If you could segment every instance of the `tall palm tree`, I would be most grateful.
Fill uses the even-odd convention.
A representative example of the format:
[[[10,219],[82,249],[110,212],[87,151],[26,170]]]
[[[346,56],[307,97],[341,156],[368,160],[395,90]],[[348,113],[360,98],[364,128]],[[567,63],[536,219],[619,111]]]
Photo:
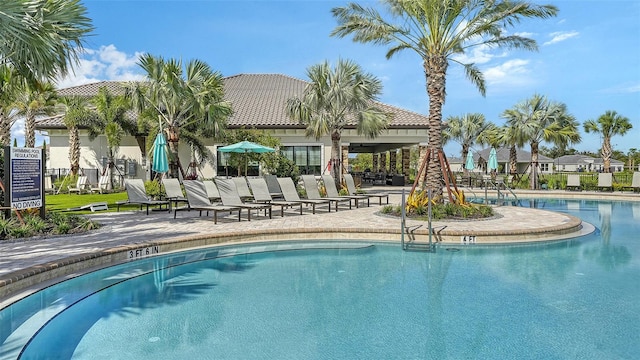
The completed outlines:
[[[64,113],[63,117],[63,121],[69,132],[69,150],[70,174],[74,176],[78,174],[80,167],[80,148],[79,127],[88,125],[97,121],[95,112],[89,109],[89,99],[77,96],[70,97],[61,97],[58,102]]]
[[[492,122],[487,122],[484,115],[479,113],[468,113],[461,116],[451,116],[446,119],[447,126],[443,131],[443,143],[446,144],[449,140],[454,140],[461,144],[462,148],[462,160],[466,159],[467,155],[471,148],[477,144],[484,145],[491,143],[491,136],[495,126]],[[469,171],[465,167],[465,172]]]
[[[578,129],[579,124],[575,118],[568,112],[565,104],[556,102],[549,101],[546,97],[536,94],[531,98],[516,104],[514,108],[506,110],[502,116],[507,119],[507,125],[521,132],[521,136],[529,142],[531,149],[530,184],[530,189],[537,189],[538,185],[537,176],[539,145],[542,141],[561,146],[565,146],[569,144],[579,142],[581,138]]]
[[[596,120],[587,120],[584,124],[584,129],[586,133],[598,133],[602,135],[602,143],[601,154],[605,172],[610,172],[610,162],[612,154],[611,138],[615,135],[625,135],[632,127],[630,120],[614,111],[608,110]]]
[[[14,110],[15,102],[22,89],[22,79],[12,66],[4,65],[0,65],[0,149],[2,149],[6,146],[10,145],[11,137],[11,128],[17,119],[17,114]]]
[[[184,139],[202,160],[210,157],[201,139],[219,136],[226,127],[226,120],[232,113],[231,103],[224,100],[224,87],[222,75],[214,71],[204,61],[192,60],[183,68],[182,61],[173,59],[165,60],[161,57],[155,57],[146,53],[139,59],[139,65],[147,74],[147,83],[133,85],[130,89],[134,101],[142,115],[141,120],[151,127],[150,136],[163,131],[167,137],[170,151],[170,175],[177,178],[179,169],[183,177],[186,175],[180,163],[178,155],[178,144]]]
[[[99,88],[97,95],[90,100],[95,109],[94,122],[89,124],[89,138],[92,140],[101,134],[105,135],[107,143],[107,167],[111,188],[113,188],[113,179],[114,175],[113,171],[115,163],[115,156],[124,136],[128,134],[135,135],[138,129],[136,121],[126,114],[132,107],[130,99],[123,95],[115,96],[109,93],[106,87]]]
[[[53,83],[47,82],[42,83],[38,81],[30,82],[25,81],[23,90],[18,96],[14,105],[17,111],[18,116],[24,117],[25,123],[25,147],[31,148],[35,147],[35,127],[36,117],[42,115],[55,115],[57,96]]]
[[[306,136],[312,136],[318,139],[329,134],[332,142],[331,155],[331,172],[337,184],[341,184],[342,177],[341,152],[341,133],[344,128],[355,123],[358,134],[371,138],[377,137],[388,125],[392,115],[387,113],[376,107],[374,102],[382,90],[382,85],[379,79],[368,73],[364,73],[359,65],[349,60],[340,59],[333,69],[327,61],[307,68],[307,75],[311,81],[307,85],[301,98],[297,97],[291,98],[287,101],[287,112],[292,119],[298,121],[306,126]]]
[[[79,54],[83,52],[83,37],[94,30],[90,18],[86,17],[87,10],[79,0],[0,0],[0,22],[2,26],[0,30],[0,64],[12,64],[22,76],[30,80],[37,80],[52,79],[56,76],[66,74],[70,66],[77,63]]]
[[[422,58],[429,100],[428,148],[442,152],[442,107],[445,102],[447,69],[451,61],[463,65],[468,79],[477,86],[481,94],[485,96],[485,82],[482,74],[474,63],[461,63],[458,56],[475,47],[513,48],[531,50],[537,50],[537,45],[535,41],[505,30],[519,23],[522,18],[546,18],[557,15],[558,9],[553,5],[537,5],[519,1],[497,0],[493,1],[473,0],[383,0],[391,19],[387,19],[374,8],[366,8],[354,3],[331,10],[339,25],[333,30],[332,35],[343,37],[353,34],[353,40],[357,42],[378,44],[391,46],[386,56],[390,58],[401,50],[410,49]],[[439,161],[430,161],[427,176],[427,185],[435,195],[441,195],[444,184],[441,167]]]

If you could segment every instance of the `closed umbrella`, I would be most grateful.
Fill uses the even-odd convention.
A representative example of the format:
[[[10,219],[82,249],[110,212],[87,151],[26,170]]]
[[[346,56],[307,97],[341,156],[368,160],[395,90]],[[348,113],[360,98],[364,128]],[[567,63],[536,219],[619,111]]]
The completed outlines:
[[[471,151],[469,151],[467,155],[467,156],[464,168],[468,170],[473,170],[475,167],[473,155]]]
[[[237,143],[218,148],[218,151],[225,153],[244,153],[246,157],[248,153],[261,153],[274,152],[276,149],[259,144],[254,143],[249,141],[242,141]],[[245,164],[245,170],[244,174],[247,175],[247,169],[248,161],[246,158]]]
[[[153,145],[153,149],[152,170],[158,173],[165,173],[169,171],[168,159],[166,145],[167,147],[167,143],[163,133],[161,132],[157,134],[157,135]]]
[[[488,168],[490,171],[494,171],[498,169],[497,153],[496,152],[495,148],[492,148],[489,155],[488,162]]]

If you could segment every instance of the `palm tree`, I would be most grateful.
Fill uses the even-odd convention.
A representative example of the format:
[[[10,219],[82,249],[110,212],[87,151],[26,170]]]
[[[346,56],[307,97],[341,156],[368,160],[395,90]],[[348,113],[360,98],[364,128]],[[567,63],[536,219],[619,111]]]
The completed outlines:
[[[146,71],[148,79],[146,83],[133,85],[129,90],[141,114],[141,120],[151,127],[150,135],[154,135],[161,131],[165,131],[170,151],[170,174],[174,177],[178,177],[178,168],[184,178],[186,174],[180,163],[178,155],[178,144],[183,139],[202,161],[206,160],[210,155],[201,139],[220,136],[226,127],[226,120],[232,113],[231,103],[224,100],[224,88],[222,75],[218,72],[214,72],[206,63],[199,60],[192,60],[183,68],[182,61],[173,59],[165,60],[161,57],[155,57],[146,53],[140,58],[139,65]]]
[[[131,101],[123,95],[117,96],[111,95],[106,87],[99,88],[97,95],[90,100],[95,108],[95,121],[89,124],[89,137],[91,141],[103,133],[106,137],[108,149],[107,152],[108,163],[107,168],[109,172],[109,179],[111,188],[113,189],[113,171],[115,163],[114,159],[123,137],[127,134],[131,135],[135,135],[138,129],[136,121],[126,114],[132,108]]]
[[[306,136],[312,136],[318,139],[329,134],[332,142],[331,155],[331,172],[337,185],[341,184],[342,177],[341,162],[341,133],[344,128],[355,123],[358,134],[371,138],[376,138],[388,125],[392,116],[375,106],[374,102],[382,90],[382,85],[379,79],[368,73],[364,73],[360,66],[352,61],[340,59],[333,69],[327,61],[307,68],[307,75],[310,81],[305,88],[302,98],[297,97],[291,98],[287,101],[287,112],[292,119],[306,126]]]
[[[491,144],[491,135],[495,127],[494,123],[487,122],[483,114],[475,113],[470,113],[460,116],[451,116],[446,119],[447,126],[443,131],[443,141],[445,145],[449,140],[454,140],[460,143],[462,147],[462,160],[466,159],[467,155],[471,148],[477,144],[482,145]],[[465,173],[468,171],[465,167]]]
[[[614,111],[608,110],[596,120],[587,120],[584,124],[584,129],[586,133],[598,133],[602,135],[602,142],[601,155],[603,160],[605,172],[610,172],[610,162],[612,154],[611,138],[615,135],[624,135],[632,128],[632,124],[628,118],[618,114]]]
[[[19,94],[14,105],[17,110],[17,115],[25,118],[25,147],[31,148],[35,147],[35,127],[36,117],[42,115],[51,115],[55,114],[57,97],[56,91],[52,83],[48,82],[43,83],[38,81],[30,82],[25,82],[23,91]]]
[[[519,175],[518,173],[517,158],[517,149],[523,147],[527,140],[526,135],[520,126],[521,122],[515,121],[499,128],[497,132],[497,143],[503,146],[507,146],[509,149],[509,173],[513,178],[517,180]]]
[[[69,132],[69,151],[70,173],[73,177],[78,174],[80,167],[80,150],[79,127],[82,126],[97,122],[95,112],[88,108],[89,103],[89,99],[77,96],[71,97],[62,97],[59,99],[59,103],[64,112],[63,121]]]
[[[568,112],[565,104],[549,101],[546,97],[536,94],[532,98],[518,103],[514,108],[506,110],[502,116],[507,119],[507,125],[520,133],[521,139],[527,139],[530,145],[531,149],[530,189],[537,189],[538,185],[537,176],[539,145],[542,141],[552,143],[561,147],[573,143],[579,142],[581,138],[578,129],[579,124],[575,118]]]
[[[355,3],[332,9],[333,16],[337,18],[338,25],[331,35],[342,37],[353,34],[353,40],[357,42],[378,44],[391,46],[387,53],[387,59],[402,50],[409,49],[417,53],[422,58],[429,99],[429,113],[428,146],[432,151],[442,152],[442,107],[445,101],[446,89],[446,74],[450,62],[456,62],[463,66],[468,79],[477,86],[481,94],[485,96],[485,82],[482,74],[474,63],[463,63],[456,57],[475,47],[513,48],[531,50],[537,50],[536,41],[504,30],[512,27],[523,18],[546,18],[557,15],[558,9],[553,5],[536,5],[525,2],[501,0],[492,1],[470,0],[383,0],[392,19],[386,20],[376,9],[363,7]],[[427,176],[427,185],[435,195],[441,195],[444,184],[441,167],[439,161],[430,161]]]
[[[22,90],[22,82],[20,77],[12,66],[4,65],[0,65],[0,149],[4,149],[4,147],[10,145],[11,137],[11,128],[17,119],[17,114],[14,110],[15,101]]]
[[[77,63],[79,54],[83,52],[83,37],[94,30],[90,18],[86,17],[87,10],[79,0],[0,0],[0,23],[2,27],[0,31],[0,64],[12,64],[22,76],[30,80],[38,80],[51,79],[59,75],[65,75],[71,65]]]

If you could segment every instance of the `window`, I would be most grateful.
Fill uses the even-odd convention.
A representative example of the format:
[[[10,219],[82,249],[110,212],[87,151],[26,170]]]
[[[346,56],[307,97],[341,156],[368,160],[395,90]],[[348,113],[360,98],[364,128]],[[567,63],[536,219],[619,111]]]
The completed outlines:
[[[302,175],[303,174],[311,174],[318,175],[322,173],[321,154],[321,146],[283,146],[280,151],[282,155],[291,160],[297,165]]]
[[[541,171],[546,172],[550,171],[549,170],[549,164],[547,163],[539,163]]]

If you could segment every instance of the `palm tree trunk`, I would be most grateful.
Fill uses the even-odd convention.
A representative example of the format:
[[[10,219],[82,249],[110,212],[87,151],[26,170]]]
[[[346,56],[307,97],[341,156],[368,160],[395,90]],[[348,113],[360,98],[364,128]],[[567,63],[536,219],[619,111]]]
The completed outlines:
[[[178,178],[178,169],[179,165],[177,160],[179,155],[178,150],[179,137],[178,128],[172,126],[168,128],[167,140],[169,147],[170,156],[169,157],[169,173],[172,178]]]
[[[538,172],[537,174],[538,166],[538,142],[530,142],[531,150],[531,164],[530,189],[534,190],[538,188]]]
[[[334,130],[331,135],[332,144],[331,153],[331,174],[333,177],[337,188],[340,189],[341,187],[342,173],[341,168],[341,134],[339,130]]]
[[[509,153],[510,173],[510,175],[514,176],[514,179],[517,174],[518,170],[517,169],[517,150],[515,145],[511,145]]]
[[[69,151],[70,167],[70,171],[73,176],[77,175],[79,171],[80,151],[80,145],[78,128],[75,126],[69,128]]]
[[[11,137],[10,131],[11,129],[11,125],[10,120],[8,116],[3,112],[1,113],[0,114],[0,146],[4,147],[10,145]]]
[[[26,115],[25,120],[25,147],[30,148],[35,148],[35,115],[29,111]]]
[[[612,149],[610,141],[610,137],[604,137],[603,142],[603,144],[601,152],[601,157],[602,155],[604,169],[602,170],[606,173],[610,173],[610,161],[612,154]]]
[[[435,55],[427,58],[424,63],[425,74],[427,82],[427,91],[429,98],[428,154],[435,157],[429,160],[429,166],[427,170],[426,185],[432,192],[433,196],[441,202],[443,202],[442,191],[444,183],[440,161],[437,157],[437,153],[442,151],[442,109],[445,99],[446,72],[448,64],[446,57],[441,55]]]
[[[466,167],[466,161],[468,154],[469,150],[469,146],[467,143],[463,143],[462,146],[462,157],[463,169],[463,173],[465,176],[468,175],[469,170]]]

